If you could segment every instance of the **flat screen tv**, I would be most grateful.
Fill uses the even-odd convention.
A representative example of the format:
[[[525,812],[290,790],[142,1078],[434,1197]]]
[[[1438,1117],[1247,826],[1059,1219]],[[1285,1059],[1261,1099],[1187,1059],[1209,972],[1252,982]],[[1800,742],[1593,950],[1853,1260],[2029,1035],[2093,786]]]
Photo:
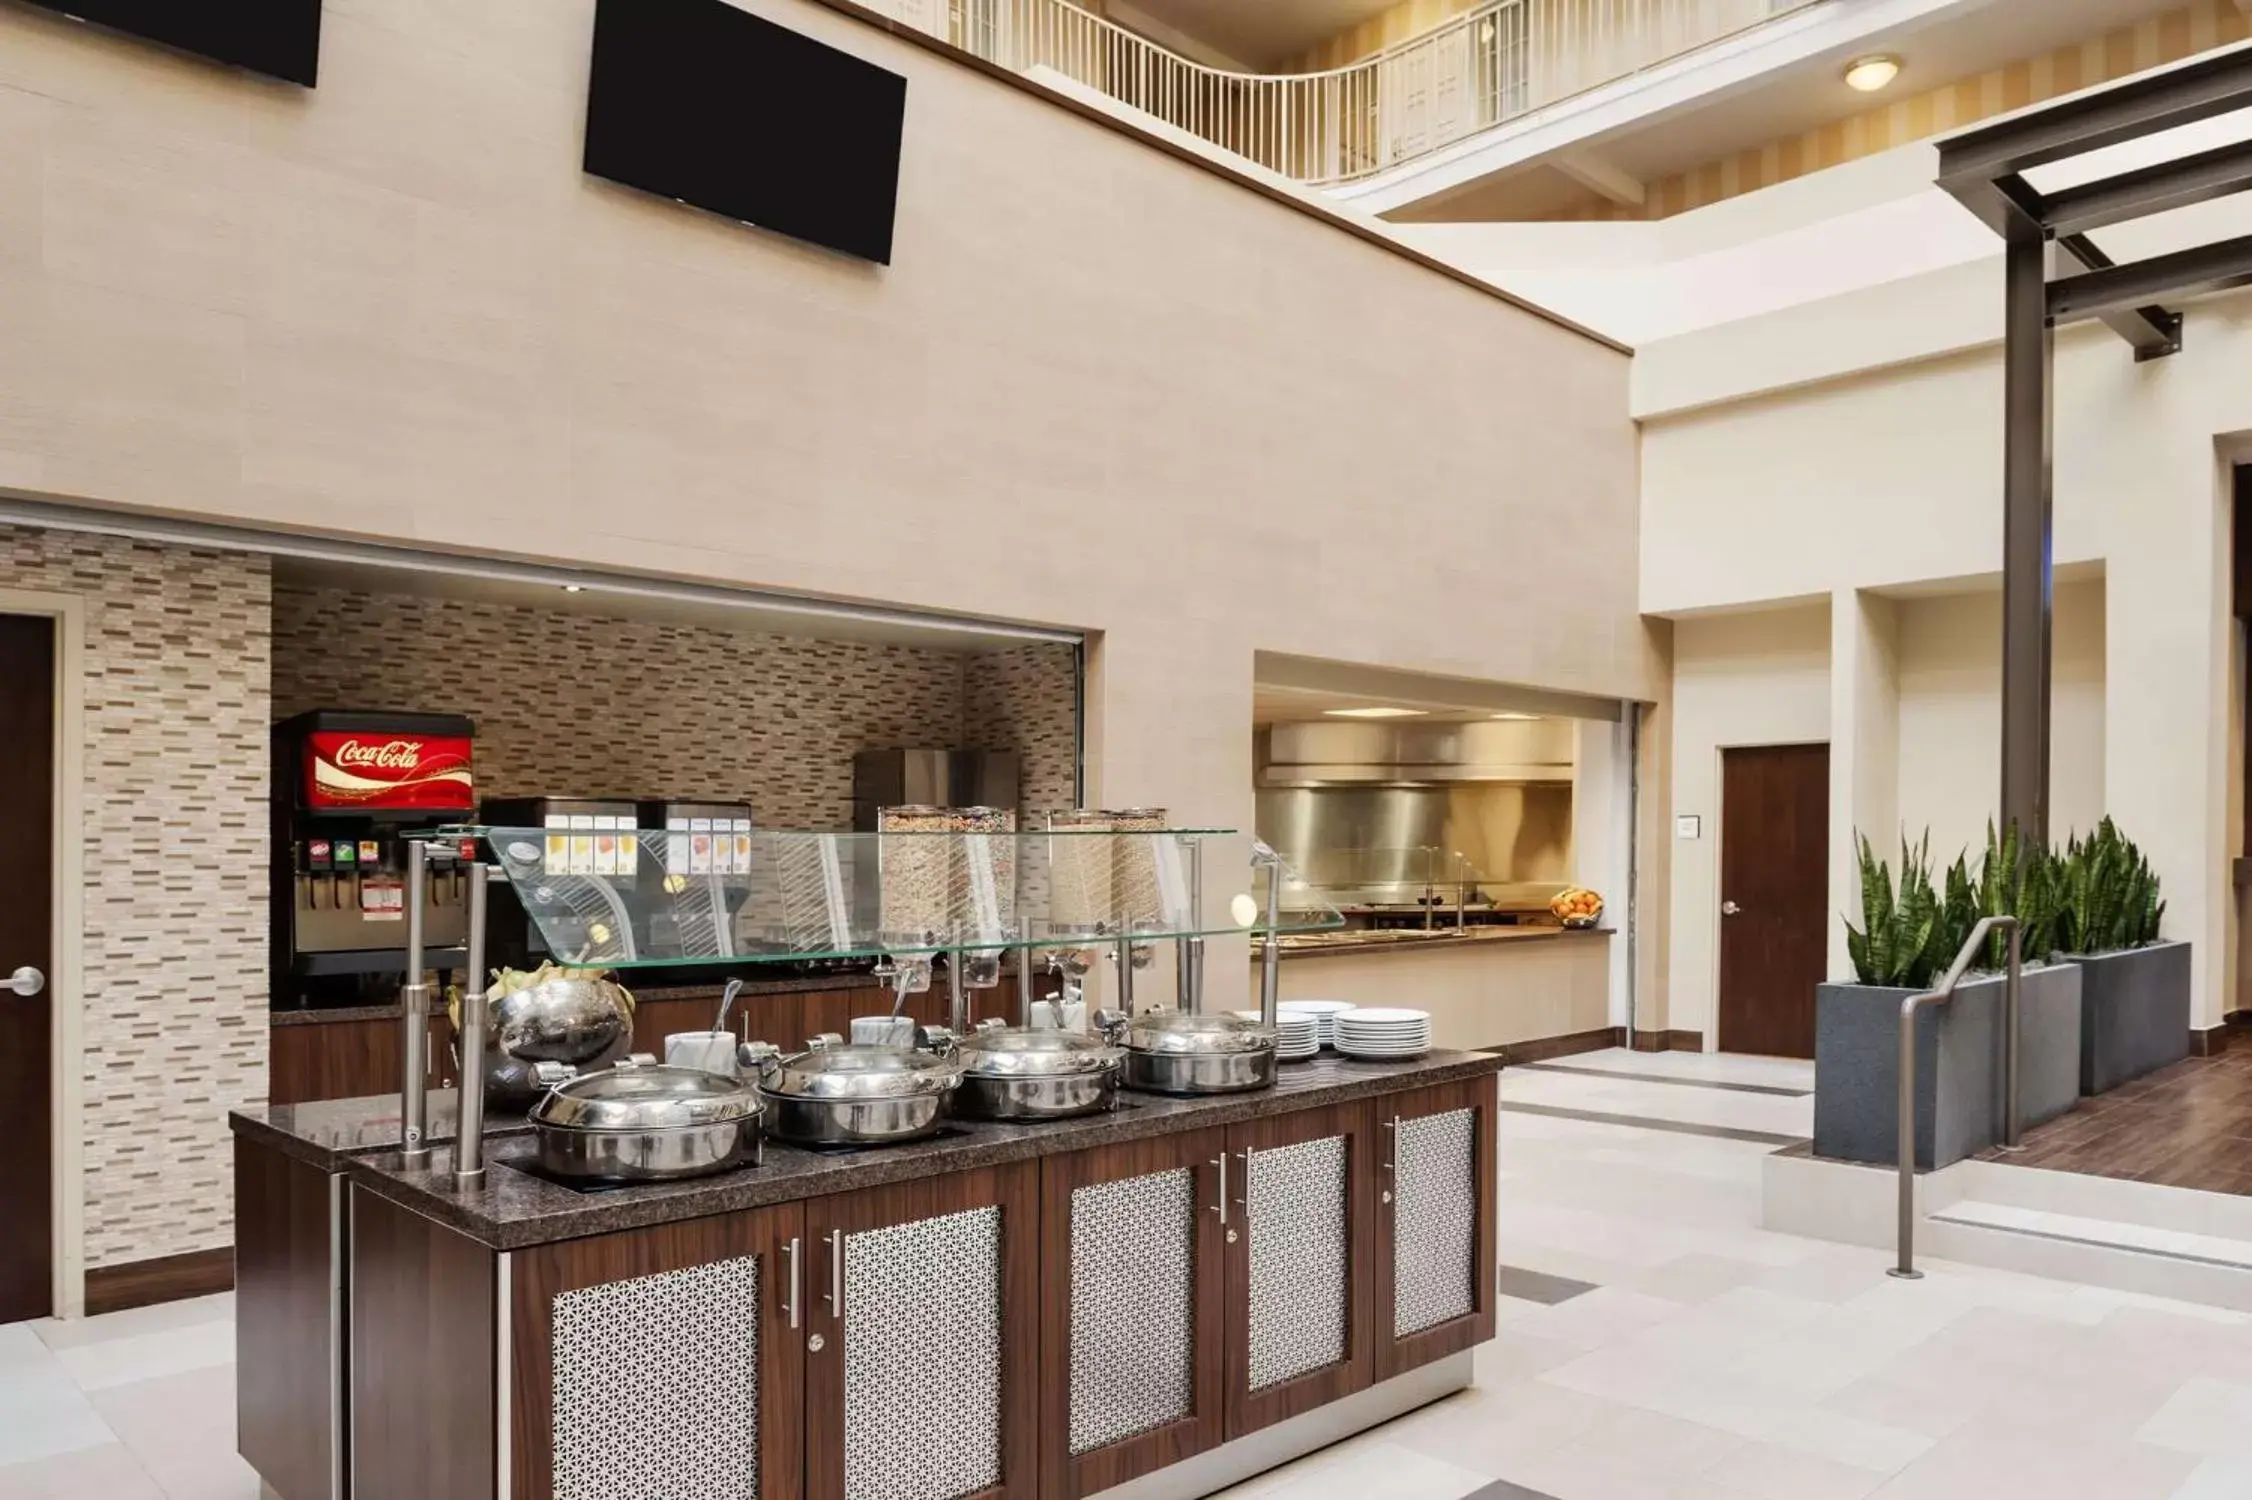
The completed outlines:
[[[316,84],[321,22],[321,0],[30,0],[47,9],[310,88]]]
[[[586,172],[881,264],[891,259],[906,79],[718,0],[597,0],[584,153]]]

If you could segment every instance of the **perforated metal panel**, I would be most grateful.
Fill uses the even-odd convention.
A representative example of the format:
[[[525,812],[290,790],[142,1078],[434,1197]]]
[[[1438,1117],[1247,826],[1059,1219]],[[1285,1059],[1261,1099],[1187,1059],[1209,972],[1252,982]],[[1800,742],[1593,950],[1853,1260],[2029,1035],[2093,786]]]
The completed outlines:
[[[845,1493],[848,1500],[950,1500],[992,1486],[1001,1478],[1001,1209],[987,1207],[845,1236]]]
[[[1247,1186],[1249,1250],[1249,1388],[1255,1392],[1346,1358],[1349,1329],[1349,1241],[1347,1140],[1337,1136],[1251,1153]]]
[[[1198,1211],[1193,1170],[1183,1168],[1078,1188],[1071,1195],[1069,1451],[1076,1456],[1193,1415],[1195,1375],[1195,1243]]]
[[[761,1271],[756,1257],[745,1257],[558,1294],[551,1305],[554,1500],[758,1500],[758,1343]]]
[[[1394,1336],[1406,1336],[1475,1311],[1477,1185],[1474,1110],[1466,1109],[1402,1120],[1396,1131],[1394,1241]]]

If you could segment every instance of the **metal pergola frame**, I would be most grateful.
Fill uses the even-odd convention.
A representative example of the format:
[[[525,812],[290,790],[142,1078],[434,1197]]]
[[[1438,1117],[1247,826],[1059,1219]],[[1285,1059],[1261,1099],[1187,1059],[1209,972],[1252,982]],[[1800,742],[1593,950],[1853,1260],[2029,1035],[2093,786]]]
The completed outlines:
[[[2252,142],[2236,143],[2046,194],[2034,189],[2023,174],[2035,168],[2252,106],[2252,47],[2239,47],[1956,136],[1941,144],[1939,185],[2001,236],[2006,245],[2005,422],[2001,819],[2045,840],[2049,799],[2054,329],[2095,318],[2122,335],[2140,362],[2179,352],[2184,318],[2163,303],[2252,284],[2252,236],[2233,238],[2118,265],[2088,238],[2092,231],[2252,189]]]

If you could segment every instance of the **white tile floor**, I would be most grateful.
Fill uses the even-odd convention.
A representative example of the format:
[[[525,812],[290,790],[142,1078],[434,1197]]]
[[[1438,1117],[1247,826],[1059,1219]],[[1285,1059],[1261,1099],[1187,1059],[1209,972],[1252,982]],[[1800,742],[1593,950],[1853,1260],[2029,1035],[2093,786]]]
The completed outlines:
[[[1505,1299],[1500,1338],[1478,1351],[1474,1389],[1230,1491],[1230,1500],[1434,1500],[1529,1493],[1588,1500],[2252,1500],[2252,1316],[1934,1261],[1920,1284],[1886,1279],[1881,1254],[1767,1233],[1758,1227],[1760,1144],[1540,1115],[1503,1114],[1502,1261],[1595,1284],[1597,1289],[1551,1306]],[[0,1500],[258,1500],[258,1482],[233,1453],[232,1303],[224,1296],[68,1324],[0,1326]],[[1811,1100],[1516,1069],[1502,1078],[1503,1100],[1767,1132],[1806,1133]],[[1569,1059],[1574,1066],[1793,1087],[1810,1086],[1804,1064],[1621,1052]]]

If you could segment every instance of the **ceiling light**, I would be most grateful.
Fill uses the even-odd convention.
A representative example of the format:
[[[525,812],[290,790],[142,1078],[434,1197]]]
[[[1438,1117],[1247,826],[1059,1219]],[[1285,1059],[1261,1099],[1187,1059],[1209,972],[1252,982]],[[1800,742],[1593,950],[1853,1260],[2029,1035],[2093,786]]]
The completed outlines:
[[[1370,719],[1383,719],[1422,716],[1426,711],[1416,709],[1392,706],[1371,706],[1357,708],[1324,710],[1327,716]]]
[[[1876,54],[1857,59],[1846,68],[1843,77],[1848,86],[1857,91],[1871,93],[1884,89],[1895,80],[1902,68],[1901,60],[1896,56],[1888,54]]]
[[[576,593],[584,591],[584,586],[576,584],[565,584],[561,586],[565,592]]]
[[[1536,720],[1539,716],[1533,713],[1513,712],[1496,712],[1490,716],[1496,720],[1521,721],[1529,721]]]

